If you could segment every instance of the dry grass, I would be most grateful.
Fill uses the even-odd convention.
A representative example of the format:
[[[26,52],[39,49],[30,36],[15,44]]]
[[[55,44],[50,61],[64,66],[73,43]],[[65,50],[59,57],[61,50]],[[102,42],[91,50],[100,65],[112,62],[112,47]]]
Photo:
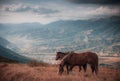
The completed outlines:
[[[91,71],[89,67],[88,68],[86,73],[82,72],[84,71],[78,72],[78,67],[76,67],[74,68],[72,73],[69,74],[71,75],[67,75],[65,71],[61,76],[57,74],[58,70],[58,65],[40,66],[32,67],[27,64],[15,64],[1,63],[0,66],[0,81],[120,81],[120,69],[106,68],[100,67],[99,70],[99,74],[97,76],[92,74],[91,75]]]
[[[29,67],[30,66],[32,67],[41,66],[49,66],[49,64],[42,61],[39,62],[35,60],[33,60],[27,63]]]

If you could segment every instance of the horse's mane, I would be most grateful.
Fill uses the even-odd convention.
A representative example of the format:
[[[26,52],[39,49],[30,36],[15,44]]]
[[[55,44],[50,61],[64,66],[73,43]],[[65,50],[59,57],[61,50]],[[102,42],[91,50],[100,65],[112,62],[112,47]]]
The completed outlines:
[[[62,60],[63,62],[64,60],[65,59],[71,54],[68,54],[64,56]]]
[[[69,52],[64,53],[67,54],[63,57],[62,62],[65,58],[66,59],[69,55],[70,57],[74,54],[76,53],[73,51]]]

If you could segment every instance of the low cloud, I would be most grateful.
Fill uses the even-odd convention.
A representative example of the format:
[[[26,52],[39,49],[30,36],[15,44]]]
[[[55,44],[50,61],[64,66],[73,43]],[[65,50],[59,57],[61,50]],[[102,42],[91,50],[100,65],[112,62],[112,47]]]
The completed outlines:
[[[8,12],[25,12],[30,10],[32,9],[28,6],[26,6],[22,4],[15,5],[17,4],[11,4],[13,5],[8,5],[4,6],[4,10]]]
[[[102,18],[114,16],[120,16],[120,7],[116,6],[115,7],[107,6],[81,6],[71,7],[71,6],[68,8],[65,7],[65,10],[60,10],[60,12],[58,13],[49,15],[49,17],[63,20],[80,20],[78,19],[82,20],[87,19],[98,18]],[[71,9],[72,8],[74,9]]]
[[[113,16],[120,16],[120,6],[118,5],[99,5],[93,4],[89,5],[85,4],[80,5],[68,3],[67,1],[61,1],[55,0],[57,1],[51,0],[53,1],[48,0],[44,1],[45,0],[41,0],[37,3],[42,2],[39,4],[35,3],[33,4],[27,3],[23,3],[21,0],[21,3],[17,4],[16,3],[8,4],[0,5],[0,23],[15,23],[32,22],[39,22],[43,24],[45,24],[60,20],[79,20],[97,18],[101,18]],[[15,0],[18,1],[20,2],[20,0]],[[60,2],[62,3],[57,3]]]
[[[110,7],[106,6],[101,6],[93,10],[91,10],[88,12],[86,13],[92,16],[93,17],[101,17],[114,16],[120,16],[120,7],[114,7],[108,6]]]
[[[3,9],[1,9],[7,12],[18,12],[16,13],[25,12],[31,12],[39,14],[48,14],[60,12],[57,10],[52,9],[39,6],[36,7],[35,5],[30,5],[16,4],[11,4],[13,5],[9,5],[3,6]]]
[[[44,8],[39,8],[37,9],[33,9],[33,12],[40,14],[48,14],[60,12],[57,10],[50,9]]]

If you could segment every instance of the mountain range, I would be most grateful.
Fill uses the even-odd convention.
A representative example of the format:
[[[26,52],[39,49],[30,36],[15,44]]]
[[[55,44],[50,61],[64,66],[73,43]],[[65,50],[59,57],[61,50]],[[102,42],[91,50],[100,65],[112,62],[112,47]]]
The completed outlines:
[[[13,24],[0,24],[0,36],[5,39],[9,41],[13,44],[13,48],[9,46],[8,48],[16,52],[18,52],[22,55],[28,56],[29,57],[38,58],[40,54],[46,54],[49,58],[51,54],[55,54],[56,51],[64,51],[62,52],[71,51],[76,51],[80,52],[85,51],[92,51],[102,55],[107,54],[111,56],[112,56],[115,54],[120,55],[120,17],[118,17],[114,16],[114,17],[103,18],[99,19],[80,20],[62,20],[54,22],[48,24],[32,23]],[[7,42],[5,44],[3,43],[5,47],[5,45]],[[15,49],[16,47],[16,51]]]

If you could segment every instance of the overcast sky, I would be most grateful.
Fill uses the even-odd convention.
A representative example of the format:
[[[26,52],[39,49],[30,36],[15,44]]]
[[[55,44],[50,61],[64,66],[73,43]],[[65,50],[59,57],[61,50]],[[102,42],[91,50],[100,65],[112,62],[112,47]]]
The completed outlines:
[[[120,16],[120,4],[119,0],[0,0],[0,23],[26,23],[35,22],[39,22],[43,24],[46,24],[54,21],[61,20],[77,20],[91,19],[92,17],[92,19],[96,18],[95,19],[113,16]]]

